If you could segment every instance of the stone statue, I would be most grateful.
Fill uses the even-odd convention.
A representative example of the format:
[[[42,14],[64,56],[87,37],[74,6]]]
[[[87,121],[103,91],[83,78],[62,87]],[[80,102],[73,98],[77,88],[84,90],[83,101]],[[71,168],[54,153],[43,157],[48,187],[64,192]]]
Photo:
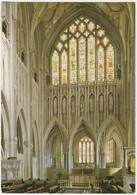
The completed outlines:
[[[54,116],[57,115],[58,110],[58,106],[57,97],[55,97],[53,103],[53,110]]]
[[[62,102],[62,113],[65,114],[66,114],[66,105],[67,107],[66,103],[66,99],[67,98],[63,97]]]
[[[89,108],[90,110],[88,111],[93,112],[94,112],[94,96],[92,95],[90,97],[89,104]]]
[[[112,113],[113,109],[113,95],[114,94],[110,93],[108,99],[108,107],[109,111],[111,111]]]
[[[99,98],[99,111],[102,112],[104,111],[104,98],[102,93]]]
[[[85,109],[85,104],[84,100],[85,100],[84,96],[82,95],[80,99],[81,99],[80,102],[80,112],[83,113],[84,113]]]
[[[71,112],[74,113],[75,113],[75,105],[76,107],[75,102],[75,97],[72,97],[71,100]]]

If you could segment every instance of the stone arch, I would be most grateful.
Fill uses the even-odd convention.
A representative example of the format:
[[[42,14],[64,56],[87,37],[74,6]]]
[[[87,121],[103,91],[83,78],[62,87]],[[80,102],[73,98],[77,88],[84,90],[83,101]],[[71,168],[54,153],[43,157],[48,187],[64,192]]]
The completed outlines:
[[[104,28],[105,29],[109,32],[108,33],[112,35],[112,40],[115,45],[115,47],[119,47],[119,43],[122,49],[123,49],[122,39],[120,34],[115,26],[116,25],[113,25],[111,21],[107,16],[105,13],[101,13],[95,6],[88,6],[88,5],[83,3],[82,7],[79,6],[79,5],[71,8],[66,14],[62,16],[62,19],[60,23],[58,21],[55,26],[51,31],[51,34],[49,35],[48,42],[45,41],[44,44],[44,48],[42,54],[42,56],[43,60],[46,56],[45,57],[45,52],[49,57],[52,52],[52,50],[54,43],[57,39],[61,31],[62,32],[64,28],[64,26],[68,26],[73,20],[80,16],[84,16],[89,18],[94,21],[95,21],[99,24],[101,23]],[[103,16],[103,21],[102,19]],[[53,35],[54,33],[54,37]]]
[[[11,136],[10,127],[9,112],[7,103],[3,92],[1,90],[1,102],[2,100],[1,105],[1,121],[2,119],[1,124],[3,121],[3,129],[4,137],[5,151],[3,151],[4,157],[5,158],[7,158],[9,155],[9,150],[10,152],[9,147],[9,140]]]
[[[43,133],[43,137],[42,148],[44,152],[44,148],[45,144],[47,141],[49,135],[54,126],[57,125],[60,131],[60,132],[64,138],[65,145],[64,146],[66,145],[67,148],[67,130],[63,124],[55,117],[56,118],[53,118],[45,129]]]
[[[92,142],[93,140],[95,146],[96,146],[95,142],[96,144],[95,133],[94,135],[95,130],[93,126],[90,122],[89,123],[83,115],[82,117],[80,117],[72,127],[70,132],[69,147],[69,173],[71,173],[72,164],[71,160],[72,162],[72,149],[74,137],[76,135],[77,131],[82,124],[83,124],[85,125],[87,129],[86,129],[88,134],[89,134],[92,139]]]
[[[123,147],[126,143],[125,132],[125,131],[124,127],[122,125],[116,117],[113,116],[115,115],[110,114],[106,120],[102,123],[98,131],[97,138],[97,143],[101,143],[100,142],[100,140],[102,135],[105,131],[110,123],[112,123],[115,127],[116,132],[121,135]],[[119,129],[119,133],[118,131]],[[99,148],[99,144],[98,145]]]
[[[71,133],[70,137],[69,146],[69,148],[71,144],[72,146],[72,142],[75,135],[77,131],[81,124],[82,125],[83,124],[87,127],[88,131],[95,142],[95,133],[94,135],[95,130],[93,126],[90,122],[89,123],[83,115],[82,117],[80,117],[72,127],[70,131]]]
[[[28,139],[27,128],[25,116],[23,109],[24,108],[21,108],[17,116],[18,116],[16,120],[16,125],[17,123],[18,118],[20,121],[21,126],[22,130],[23,138],[23,143],[26,142],[28,142]]]

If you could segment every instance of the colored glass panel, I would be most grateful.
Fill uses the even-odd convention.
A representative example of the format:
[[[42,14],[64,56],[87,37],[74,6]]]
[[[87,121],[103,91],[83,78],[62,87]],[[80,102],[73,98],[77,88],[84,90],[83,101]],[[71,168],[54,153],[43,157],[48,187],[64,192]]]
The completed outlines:
[[[84,34],[86,37],[90,34],[87,30]]]
[[[102,41],[104,45],[105,47],[109,41],[110,40],[106,37],[104,37]]]
[[[91,142],[91,163],[95,162],[94,161],[94,144],[95,143]]]
[[[82,22],[78,27],[80,32],[81,32],[82,34],[85,29],[85,24]]]
[[[77,44],[77,43],[76,39],[72,38],[69,43],[69,55],[70,61],[69,59],[70,73],[70,83],[72,84],[76,83],[77,79],[77,46],[76,48]]]
[[[66,84],[68,79],[68,76],[67,74],[68,70],[67,72],[68,62],[68,58],[67,53],[64,49],[61,55],[61,84]]]
[[[104,77],[105,71],[104,72],[105,64],[105,56],[104,49],[102,45],[100,45],[98,49],[98,81],[104,81]]]
[[[86,151],[85,142],[83,142],[83,163],[85,163],[86,157]]]
[[[52,56],[52,84],[54,85],[58,85],[59,83],[59,56],[56,50],[55,50]]]
[[[57,45],[57,48],[60,52],[63,46],[61,42],[60,41]]]
[[[112,80],[114,79],[114,50],[112,45],[110,44],[107,49],[107,80],[111,81]]]
[[[88,25],[88,29],[91,31],[95,28],[95,24],[94,23],[90,21]]]
[[[101,29],[97,32],[98,37],[99,35],[101,38],[104,34],[105,36],[105,31]]]
[[[70,32],[73,33],[77,30],[77,26],[73,24],[69,27]]]
[[[60,39],[63,41],[67,40],[67,36],[68,35],[64,34],[60,36]]]
[[[95,81],[95,37],[91,35],[88,39],[88,81],[91,82]]]
[[[84,22],[87,23],[89,22],[89,19],[85,19]]]
[[[82,145],[80,141],[79,144],[79,163],[82,163]]]
[[[80,22],[81,21],[77,20],[74,22],[78,25]]]
[[[86,81],[86,41],[84,37],[81,37],[79,40],[79,72],[80,70],[79,78],[79,82],[82,83]]]

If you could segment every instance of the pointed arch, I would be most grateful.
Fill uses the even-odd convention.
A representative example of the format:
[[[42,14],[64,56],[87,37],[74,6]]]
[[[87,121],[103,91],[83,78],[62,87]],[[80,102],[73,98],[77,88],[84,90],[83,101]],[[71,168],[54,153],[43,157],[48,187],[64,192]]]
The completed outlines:
[[[120,122],[114,115],[110,114],[107,119],[103,122],[98,131],[97,138],[98,147],[99,149],[101,138],[101,137],[103,134],[107,129],[110,124],[111,124],[109,132],[107,133],[107,137],[111,134],[114,129],[118,134],[120,134],[122,141],[123,147],[126,143],[125,132],[125,130],[121,123]]]
[[[24,112],[23,108],[21,108],[20,111],[18,109],[18,116],[17,114],[18,117],[16,119],[16,125],[19,118],[21,126],[21,130],[22,128],[23,143],[26,142],[28,142],[28,136],[27,132],[28,134],[27,130],[27,126]]]
[[[1,115],[3,120],[4,132],[4,137],[7,139],[9,139],[10,136],[11,138],[10,125],[9,111],[6,99],[4,95],[3,91],[1,91]]]
[[[77,131],[82,124],[83,124],[87,127],[87,131],[91,136],[94,142],[95,142],[95,133],[94,135],[95,130],[93,124],[87,121],[87,119],[83,116],[81,117],[80,117],[72,127],[70,131],[71,132],[70,136],[69,147],[71,149],[74,137]]]
[[[54,126],[57,125],[61,134],[64,138],[64,143],[65,141],[67,146],[67,130],[63,124],[55,117],[56,118],[53,118],[45,129],[43,133],[43,137],[42,148],[44,151],[45,142],[46,144],[49,135]]]

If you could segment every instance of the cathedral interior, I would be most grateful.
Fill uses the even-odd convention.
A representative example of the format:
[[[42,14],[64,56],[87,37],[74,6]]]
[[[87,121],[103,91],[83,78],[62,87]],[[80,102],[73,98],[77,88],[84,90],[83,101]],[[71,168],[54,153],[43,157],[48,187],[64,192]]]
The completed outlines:
[[[3,192],[53,192],[68,193],[75,188],[75,193],[80,192],[104,192],[104,187],[101,187],[101,182],[107,183],[107,188],[112,192],[126,192],[133,191],[135,187],[135,2],[125,2],[52,2],[2,2],[1,5],[1,183]],[[113,189],[108,186],[113,183]],[[114,185],[117,181],[120,184]]]

